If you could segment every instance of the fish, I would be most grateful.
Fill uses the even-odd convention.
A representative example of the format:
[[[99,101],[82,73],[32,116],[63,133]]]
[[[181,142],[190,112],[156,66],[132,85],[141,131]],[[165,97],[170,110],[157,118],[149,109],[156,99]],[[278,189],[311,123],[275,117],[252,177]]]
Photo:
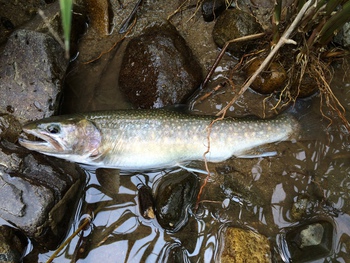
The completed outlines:
[[[238,157],[250,150],[263,145],[283,141],[291,140],[299,133],[300,125],[294,116],[287,114],[282,114],[273,119],[225,118],[219,120],[214,116],[197,115],[164,109],[136,110],[127,110],[101,111],[79,114],[55,116],[27,123],[23,127],[23,131],[19,139],[19,143],[26,148],[46,155],[64,159],[81,164],[101,168],[113,168],[128,171],[145,171],[178,167],[185,163],[196,161],[221,162],[233,157]]]

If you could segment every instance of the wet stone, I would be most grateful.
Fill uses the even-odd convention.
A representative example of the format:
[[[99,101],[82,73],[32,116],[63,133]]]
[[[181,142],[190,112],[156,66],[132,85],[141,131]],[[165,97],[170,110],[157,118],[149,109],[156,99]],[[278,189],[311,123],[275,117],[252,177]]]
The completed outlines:
[[[177,263],[190,262],[190,260],[189,260],[186,252],[181,246],[177,245],[178,246],[173,246],[169,248],[169,251],[167,251],[167,257],[165,261],[163,262],[170,263]]]
[[[287,232],[285,236],[285,240],[288,247],[288,256],[292,262],[304,262],[311,261],[323,258],[327,256],[331,252],[332,246],[333,228],[332,224],[326,221],[319,221],[299,226],[294,228]]]
[[[215,24],[213,31],[213,38],[215,42],[218,46],[222,48],[227,41],[235,39],[241,37],[249,35],[263,32],[261,25],[256,21],[254,17],[247,13],[243,11],[236,9],[227,9],[220,15]],[[254,42],[250,41],[244,41],[242,42],[232,43],[228,46],[228,50],[235,56],[240,56],[252,49]]]
[[[140,214],[146,219],[151,219],[155,218],[154,211],[154,202],[152,194],[152,191],[150,187],[140,184],[142,185],[138,185],[138,199]]]
[[[338,32],[334,38],[334,41],[347,48],[349,48],[350,46],[350,22],[346,22],[348,23],[345,23],[340,31],[341,32]]]
[[[0,91],[2,98],[0,101],[0,112],[4,113],[8,113],[9,109],[16,118],[22,122],[50,116],[54,113],[58,105],[57,100],[61,87],[61,82],[67,66],[67,62],[64,58],[64,50],[53,38],[48,35],[28,30],[22,29],[12,33],[7,42],[4,50],[0,57],[1,64],[0,67]],[[29,103],[22,103],[25,101]]]
[[[113,12],[110,5],[111,5],[109,0],[87,0],[86,3],[87,12],[90,19],[91,28],[93,28],[98,32],[100,36],[105,36],[109,34],[110,33],[113,19]]]
[[[225,0],[204,0],[202,4],[202,13],[203,17],[206,22],[210,22],[214,20],[216,18],[226,9],[226,5]]]
[[[29,154],[20,148],[18,151],[1,147],[0,157],[3,161],[0,165],[0,187],[1,185],[0,198],[2,201],[0,205],[0,217],[18,227],[22,232],[45,248],[50,249],[56,248],[56,247],[67,232],[68,223],[71,219],[85,180],[85,175],[75,164],[49,158],[36,154]]]
[[[291,90],[291,94],[292,96],[296,96],[300,98],[303,98],[308,97],[316,93],[319,89],[318,84],[318,80],[313,76],[306,72],[306,74],[305,72],[301,81],[298,73],[295,77],[294,75],[292,80],[293,84]]]
[[[183,103],[200,84],[202,80],[201,68],[183,38],[170,23],[164,23],[150,27],[141,35],[130,40],[126,48],[123,59],[120,72],[119,83],[121,89],[129,101],[137,108],[158,108],[175,104]]]
[[[265,94],[274,93],[272,92],[281,90],[285,86],[285,82],[287,78],[287,74],[284,68],[281,64],[276,62],[272,62],[267,69],[266,69],[259,74],[254,81],[251,86],[251,88],[260,93]],[[248,65],[246,70],[247,78],[250,78],[257,70],[263,62],[265,58],[257,58],[252,63]]]
[[[315,211],[317,203],[309,197],[303,196],[299,196],[301,197],[298,197],[297,201],[293,203],[291,210],[291,218],[295,221],[299,221],[307,216],[311,214]]]
[[[3,225],[1,226],[0,227],[0,262],[4,262],[2,263],[9,262],[22,262],[22,259],[26,250],[28,243],[28,241],[26,237],[18,230],[8,226],[4,225]]]
[[[157,185],[155,200],[155,210],[158,223],[164,228],[175,232],[178,231],[187,224],[189,216],[189,211],[195,203],[199,188],[198,178],[193,174],[188,172],[180,171],[180,172],[167,175],[161,178],[159,183]]]
[[[224,263],[254,262],[272,262],[271,260],[270,245],[268,239],[264,236],[249,230],[246,230],[238,228],[229,227],[225,232],[224,241],[224,247],[223,251],[221,255],[221,262]]]
[[[21,131],[22,130],[21,125],[12,115],[8,114],[1,114],[0,112],[0,138],[2,138],[12,142],[16,142]]]

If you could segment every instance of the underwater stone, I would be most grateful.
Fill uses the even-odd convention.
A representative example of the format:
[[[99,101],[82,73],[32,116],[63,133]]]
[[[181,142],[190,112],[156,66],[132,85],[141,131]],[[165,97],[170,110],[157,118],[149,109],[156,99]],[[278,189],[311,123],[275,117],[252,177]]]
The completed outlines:
[[[304,218],[313,211],[314,211],[315,207],[315,203],[312,199],[311,201],[310,198],[311,197],[301,196],[299,197],[298,197],[297,201],[293,203],[291,210],[291,214],[290,212],[291,217],[294,221],[298,221],[302,220],[303,216]]]
[[[240,228],[228,227],[225,232],[224,241],[224,248],[221,257],[221,263],[244,262],[258,262],[260,263],[271,262],[270,244],[267,238],[262,235],[249,230],[245,230]]]
[[[180,172],[170,174],[161,178],[159,183],[157,185],[155,200],[155,210],[157,219],[160,225],[165,229],[171,230],[175,232],[179,230],[186,225],[189,217],[189,210],[194,205],[199,189],[198,179],[194,174],[187,172],[180,171]]]
[[[145,219],[151,219],[155,218],[154,209],[154,202],[151,188],[145,185],[140,184],[139,186],[138,184],[138,201],[140,213]]]
[[[305,229],[301,231],[300,235],[301,241],[300,249],[301,248],[309,246],[319,245],[322,241],[323,236],[324,232],[324,229],[322,225],[318,223],[315,224],[311,225],[310,225]]]
[[[7,262],[22,262],[22,259],[25,253],[28,243],[28,241],[26,237],[18,230],[6,225],[1,225],[0,228],[0,262],[4,263]]]
[[[332,248],[333,236],[333,227],[331,223],[326,221],[319,221],[306,224],[290,229],[285,236],[286,245],[287,244],[290,256],[290,260],[293,262],[304,262],[316,260],[326,257],[330,252]]]

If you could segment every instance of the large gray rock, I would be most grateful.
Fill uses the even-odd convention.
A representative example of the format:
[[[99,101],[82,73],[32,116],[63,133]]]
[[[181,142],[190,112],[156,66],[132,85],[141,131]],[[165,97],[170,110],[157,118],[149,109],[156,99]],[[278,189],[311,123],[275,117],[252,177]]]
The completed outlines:
[[[28,236],[33,239],[47,249],[54,249],[59,243],[68,229],[68,223],[74,214],[75,208],[85,181],[85,174],[75,164],[53,159],[37,154],[30,154],[26,151],[22,150],[11,144],[7,144],[6,147],[1,147],[0,156],[0,198],[2,201],[0,204],[0,217],[16,226]]]
[[[23,29],[16,31],[10,36],[3,52],[0,56],[0,91],[1,95],[0,106],[0,112],[5,113],[11,113],[22,122],[41,118],[51,116],[54,112],[58,105],[57,98],[61,89],[62,80],[67,66],[67,62],[64,57],[64,49],[49,35]]]

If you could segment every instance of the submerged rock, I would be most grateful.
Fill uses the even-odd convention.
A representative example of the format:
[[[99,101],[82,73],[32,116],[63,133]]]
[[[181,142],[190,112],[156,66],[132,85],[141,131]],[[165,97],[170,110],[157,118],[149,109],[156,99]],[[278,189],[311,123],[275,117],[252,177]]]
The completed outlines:
[[[202,78],[201,69],[191,51],[182,37],[170,23],[165,23],[150,27],[141,35],[130,40],[126,48],[121,67],[119,81],[120,88],[133,105],[138,108],[158,108],[170,105],[182,103],[187,99],[194,89],[200,85]]]
[[[190,259],[188,258],[187,251],[182,247],[178,245],[173,245],[175,246],[171,246],[167,249],[166,256],[167,254],[166,259],[162,259],[162,262],[169,263],[177,263],[190,262]]]
[[[224,241],[224,247],[221,256],[221,263],[228,263],[251,262],[257,262],[261,263],[266,262],[272,262],[271,260],[270,245],[268,239],[264,236],[249,230],[245,230],[238,228],[229,227],[225,232]]]
[[[22,262],[22,259],[26,250],[28,243],[28,241],[26,237],[18,230],[8,226],[4,225],[3,225],[1,226],[0,227],[0,262],[4,262],[2,263],[9,262]]]
[[[54,113],[58,105],[57,98],[61,89],[62,80],[67,66],[67,62],[64,58],[64,49],[49,35],[22,29],[14,32],[10,37],[0,58],[1,63],[0,68],[0,89],[1,95],[0,108],[0,112],[5,113],[10,113],[22,122],[50,116]]]
[[[317,201],[312,198],[311,196],[307,196],[301,195],[302,196],[298,196],[296,201],[294,202],[293,203],[290,212],[291,219],[295,221],[299,221],[310,216],[314,213],[317,208]]]
[[[155,218],[154,209],[154,202],[151,188],[145,185],[141,184],[139,185],[138,186],[138,201],[140,213],[145,219],[151,219]]]
[[[72,217],[83,185],[85,181],[85,175],[75,164],[49,158],[36,154],[28,154],[28,152],[14,146],[11,148],[1,146],[0,155],[0,186],[1,184],[0,198],[2,201],[0,205],[0,217],[16,226],[28,236],[45,248],[49,249],[53,249],[57,246],[68,230],[68,223]]]
[[[261,25],[258,23],[254,17],[247,13],[238,9],[227,9],[221,14],[215,24],[213,31],[213,38],[215,42],[219,47],[223,47],[226,42],[234,39],[249,35],[263,32]],[[231,43],[228,47],[228,50],[235,56],[240,56],[251,49],[253,42],[251,41],[244,41],[242,42]]]
[[[316,221],[318,222],[313,222],[294,227],[287,231],[285,235],[285,239],[283,243],[287,245],[288,249],[288,255],[284,255],[284,258],[288,258],[293,262],[305,262],[312,261],[326,257],[331,253],[333,240],[333,226],[330,222],[324,221]],[[287,251],[285,249],[281,251]]]
[[[188,213],[194,204],[199,190],[198,178],[193,173],[179,171],[181,172],[170,174],[161,178],[159,183],[157,185],[155,200],[155,209],[158,222],[164,228],[176,232],[186,225],[189,217]]]

